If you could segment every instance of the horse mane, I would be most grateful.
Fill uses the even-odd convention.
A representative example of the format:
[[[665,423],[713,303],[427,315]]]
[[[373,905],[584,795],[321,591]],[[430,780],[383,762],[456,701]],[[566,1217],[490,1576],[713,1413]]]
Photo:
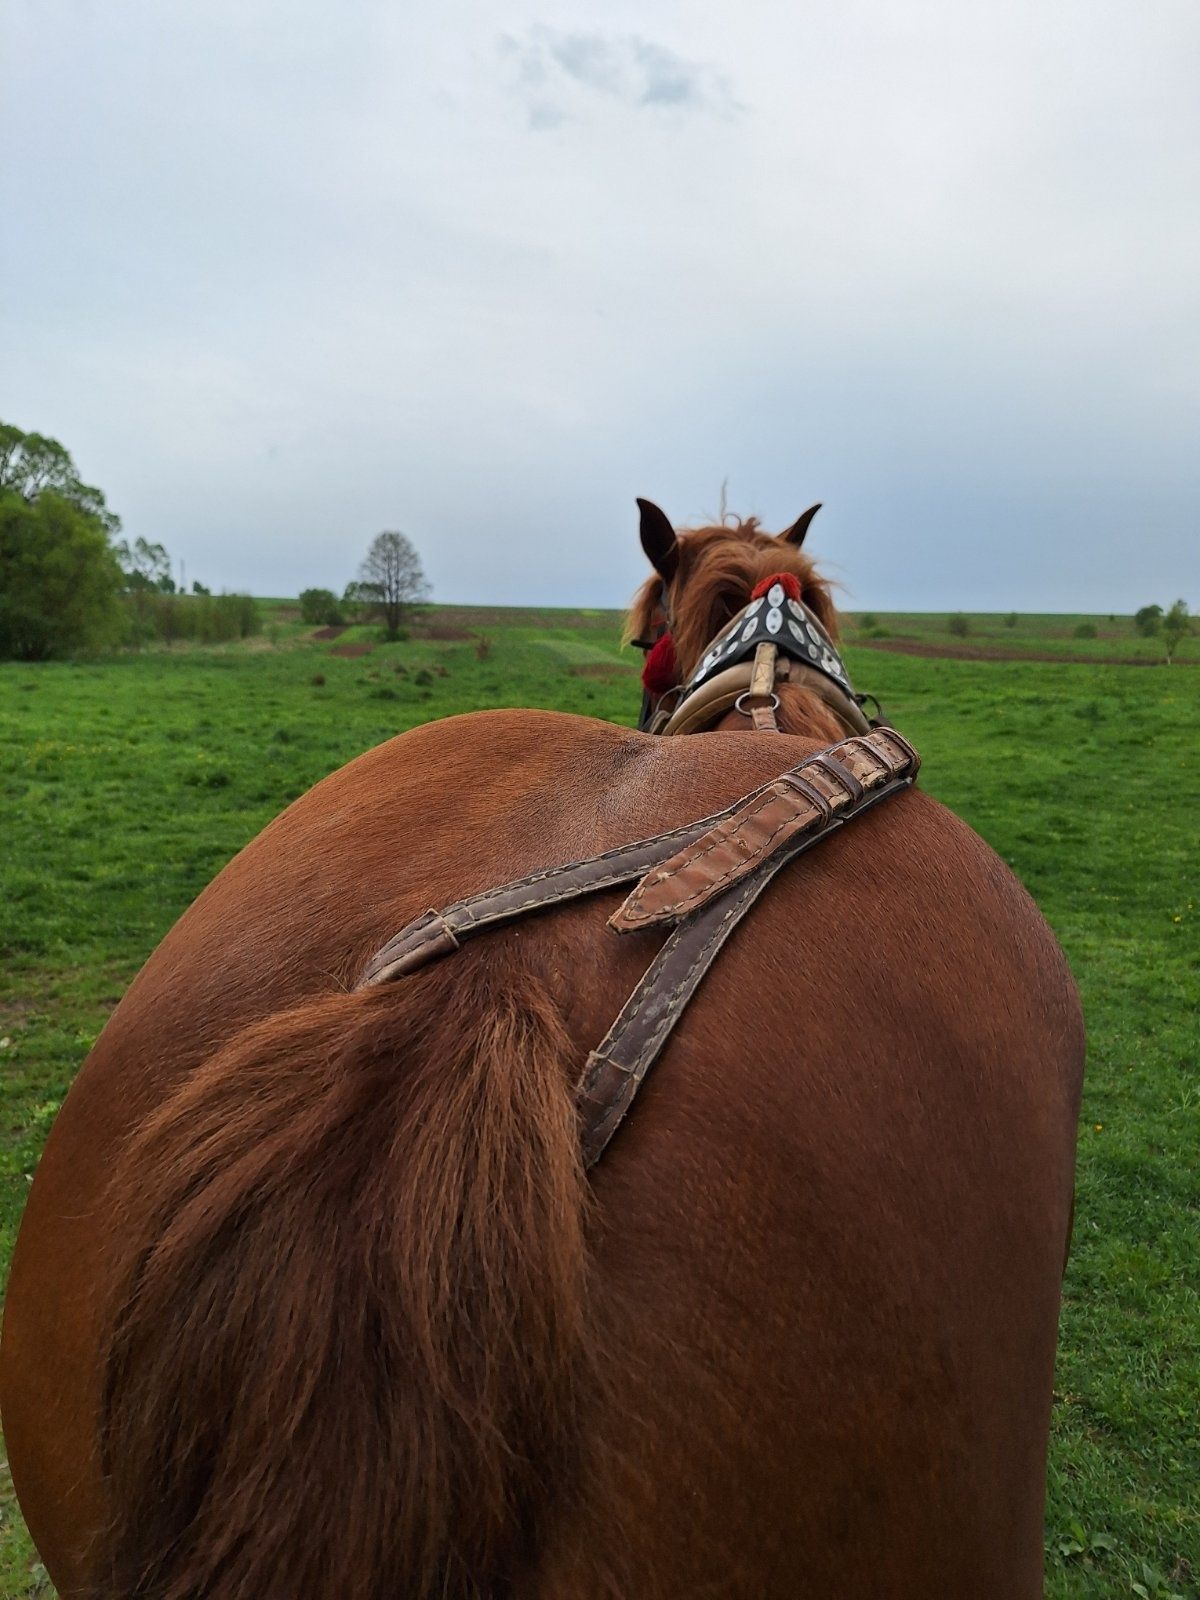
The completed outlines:
[[[634,597],[627,625],[628,639],[649,638],[660,620],[664,620],[667,600],[672,614],[672,632],[681,679],[689,675],[715,635],[749,602],[753,588],[764,578],[778,572],[792,573],[800,582],[802,602],[815,614],[832,638],[838,638],[838,621],[830,586],[818,573],[812,560],[796,547],[763,531],[757,518],[751,517],[719,525],[708,525],[678,533],[679,567],[666,595],[662,578],[656,573],[646,580]]]

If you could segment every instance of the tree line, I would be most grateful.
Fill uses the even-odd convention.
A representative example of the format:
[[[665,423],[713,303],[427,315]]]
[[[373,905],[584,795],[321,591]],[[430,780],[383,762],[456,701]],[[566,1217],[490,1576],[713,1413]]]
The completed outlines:
[[[171,559],[162,544],[115,539],[121,525],[99,489],[82,482],[69,452],[57,440],[0,422],[0,657],[39,660],[161,640],[190,639],[212,643],[245,637],[262,629],[260,608],[248,594],[214,594],[197,582],[189,595],[180,594],[171,575]]]
[[[261,608],[249,594],[215,594],[197,580],[186,593],[173,576],[171,557],[162,543],[118,538],[120,522],[97,487],[83,483],[68,450],[56,439],[0,422],[0,658],[40,660],[156,641],[213,643],[246,637],[262,630]],[[300,596],[304,620],[330,625],[378,618],[390,639],[398,636],[412,609],[430,594],[416,550],[406,535],[390,530],[376,536],[354,579],[339,598],[326,589],[308,589]]]

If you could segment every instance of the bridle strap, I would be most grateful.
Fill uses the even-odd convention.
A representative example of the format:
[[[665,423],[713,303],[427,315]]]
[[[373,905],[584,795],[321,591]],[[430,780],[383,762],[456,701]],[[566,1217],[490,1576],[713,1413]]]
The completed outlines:
[[[737,705],[738,700],[749,691],[753,673],[753,663],[744,662],[722,671],[696,690],[664,716],[660,713],[649,725],[649,731],[672,736],[705,732]],[[849,736],[868,733],[872,726],[857,703],[824,675],[805,665],[785,657],[776,663],[776,689],[780,681],[809,689],[830,709]]]
[[[457,949],[465,938],[523,915],[637,879],[637,886],[608,924],[623,935],[662,925],[675,927],[602,1042],[589,1055],[577,1092],[585,1164],[590,1167],[599,1159],[720,948],[777,872],[789,861],[888,796],[912,784],[921,763],[916,751],[893,729],[877,729],[816,752],[734,804],[695,823],[584,860],[541,871],[415,919],[371,959],[356,987],[370,987],[404,976]]]

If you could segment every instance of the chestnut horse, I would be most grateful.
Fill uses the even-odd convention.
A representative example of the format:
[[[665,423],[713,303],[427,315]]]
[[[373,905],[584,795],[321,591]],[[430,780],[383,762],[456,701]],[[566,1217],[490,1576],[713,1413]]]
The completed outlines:
[[[1032,1599],[1041,1593],[1044,1475],[1061,1270],[1068,1241],[1083,1035],[1075,988],[1055,940],[1018,882],[978,836],[919,790],[892,799],[780,874],[713,966],[609,1154],[585,1176],[572,1094],[583,1064],[658,947],[653,931],[617,940],[603,926],[618,890],[509,925],[399,983],[354,987],[370,955],[424,908],[687,822],[725,806],[842,732],[822,699],[791,683],[781,690],[783,733],[752,733],[740,712],[701,737],[658,738],[577,716],[514,710],[450,718],[400,735],[320,782],[243,850],[165,937],[111,1018],[63,1104],[33,1185],[11,1274],[0,1380],[12,1470],[27,1522],[53,1580],[67,1600],[561,1600]],[[796,530],[772,539],[751,522],[681,534],[644,507],[643,539],[657,569],[635,603],[635,633],[670,617],[681,679],[762,578],[788,573],[832,637],[837,617]]]

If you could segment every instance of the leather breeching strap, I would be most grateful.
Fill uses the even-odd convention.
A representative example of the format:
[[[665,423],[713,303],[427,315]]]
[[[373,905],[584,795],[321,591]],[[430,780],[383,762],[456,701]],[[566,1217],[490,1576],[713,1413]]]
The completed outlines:
[[[369,987],[400,978],[457,949],[463,940],[516,918],[629,882],[636,885],[608,925],[622,936],[661,927],[672,930],[604,1038],[589,1055],[577,1091],[583,1155],[588,1168],[603,1154],[687,1005],[730,934],[782,866],[876,804],[912,784],[921,765],[917,752],[892,728],[879,728],[816,752],[734,804],[697,822],[578,861],[543,870],[421,916],[384,945],[368,963],[357,987]]]

